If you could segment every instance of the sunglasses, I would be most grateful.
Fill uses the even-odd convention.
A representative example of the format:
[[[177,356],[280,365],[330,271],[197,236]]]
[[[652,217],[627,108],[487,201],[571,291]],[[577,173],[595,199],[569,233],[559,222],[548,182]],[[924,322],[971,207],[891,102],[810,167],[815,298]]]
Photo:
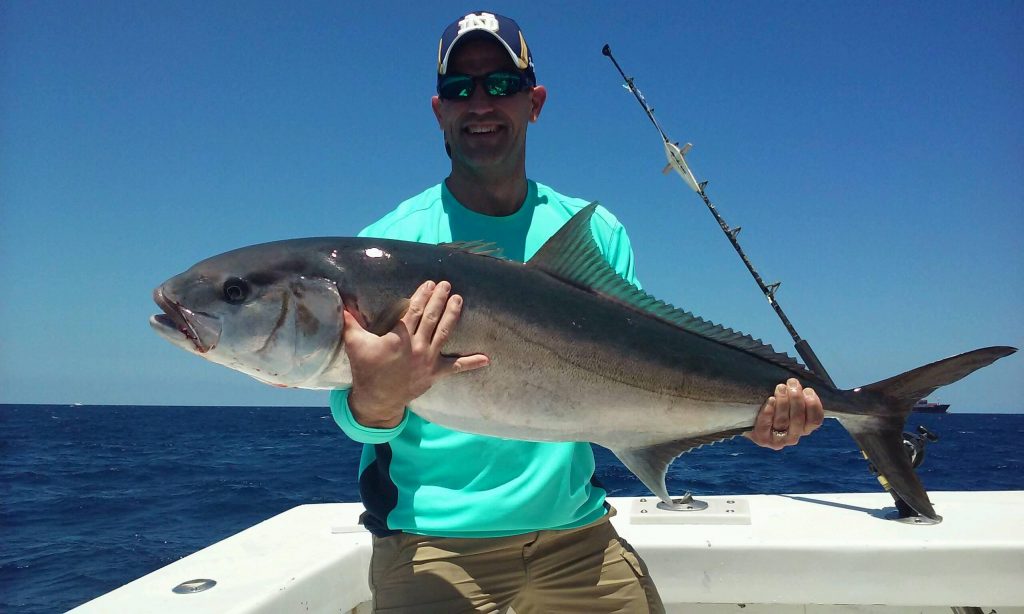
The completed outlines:
[[[475,76],[460,74],[449,74],[439,80],[437,90],[440,98],[446,100],[466,100],[473,94],[478,83],[483,82],[485,90],[490,96],[501,97],[511,96],[528,88],[530,84],[523,74],[517,72],[503,71],[496,71],[485,75]]]

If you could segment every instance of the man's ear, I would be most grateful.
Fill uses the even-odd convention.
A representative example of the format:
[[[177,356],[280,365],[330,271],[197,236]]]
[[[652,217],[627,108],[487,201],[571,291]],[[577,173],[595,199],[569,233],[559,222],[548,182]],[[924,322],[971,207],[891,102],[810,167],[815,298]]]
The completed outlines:
[[[440,128],[443,130],[442,119],[441,120],[440,107],[441,103],[439,97],[435,95],[431,99],[431,106],[436,119]]]
[[[546,100],[546,88],[543,86],[536,86],[530,90],[531,104],[532,106],[530,120],[532,122],[536,122],[540,115],[543,106]]]

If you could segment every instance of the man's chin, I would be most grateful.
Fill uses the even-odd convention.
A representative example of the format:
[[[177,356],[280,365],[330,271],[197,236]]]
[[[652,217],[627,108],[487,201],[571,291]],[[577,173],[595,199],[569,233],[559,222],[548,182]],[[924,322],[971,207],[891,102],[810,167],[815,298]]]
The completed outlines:
[[[458,161],[471,168],[479,169],[504,167],[504,162],[508,159],[507,152],[503,149],[499,150],[489,148],[485,149],[481,148],[468,148],[458,150],[453,153],[453,159]]]

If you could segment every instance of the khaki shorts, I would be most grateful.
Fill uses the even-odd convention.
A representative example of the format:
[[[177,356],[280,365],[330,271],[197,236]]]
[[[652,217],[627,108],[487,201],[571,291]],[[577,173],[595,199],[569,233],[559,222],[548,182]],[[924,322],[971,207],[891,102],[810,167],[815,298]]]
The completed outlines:
[[[664,607],[644,563],[630,545],[616,533],[608,519],[613,511],[594,523],[576,529],[541,531],[516,536],[496,538],[445,538],[408,534],[374,538],[370,572],[370,584],[374,598],[374,613],[414,613],[508,612],[511,606],[516,614],[553,613],[633,613],[664,612]]]

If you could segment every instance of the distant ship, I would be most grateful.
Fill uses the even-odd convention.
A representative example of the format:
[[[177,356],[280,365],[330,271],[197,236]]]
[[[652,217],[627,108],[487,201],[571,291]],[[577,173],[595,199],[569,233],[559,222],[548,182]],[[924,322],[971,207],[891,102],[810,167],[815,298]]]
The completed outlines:
[[[949,404],[930,403],[925,399],[920,399],[913,407],[912,411],[920,413],[947,413],[950,406]]]

